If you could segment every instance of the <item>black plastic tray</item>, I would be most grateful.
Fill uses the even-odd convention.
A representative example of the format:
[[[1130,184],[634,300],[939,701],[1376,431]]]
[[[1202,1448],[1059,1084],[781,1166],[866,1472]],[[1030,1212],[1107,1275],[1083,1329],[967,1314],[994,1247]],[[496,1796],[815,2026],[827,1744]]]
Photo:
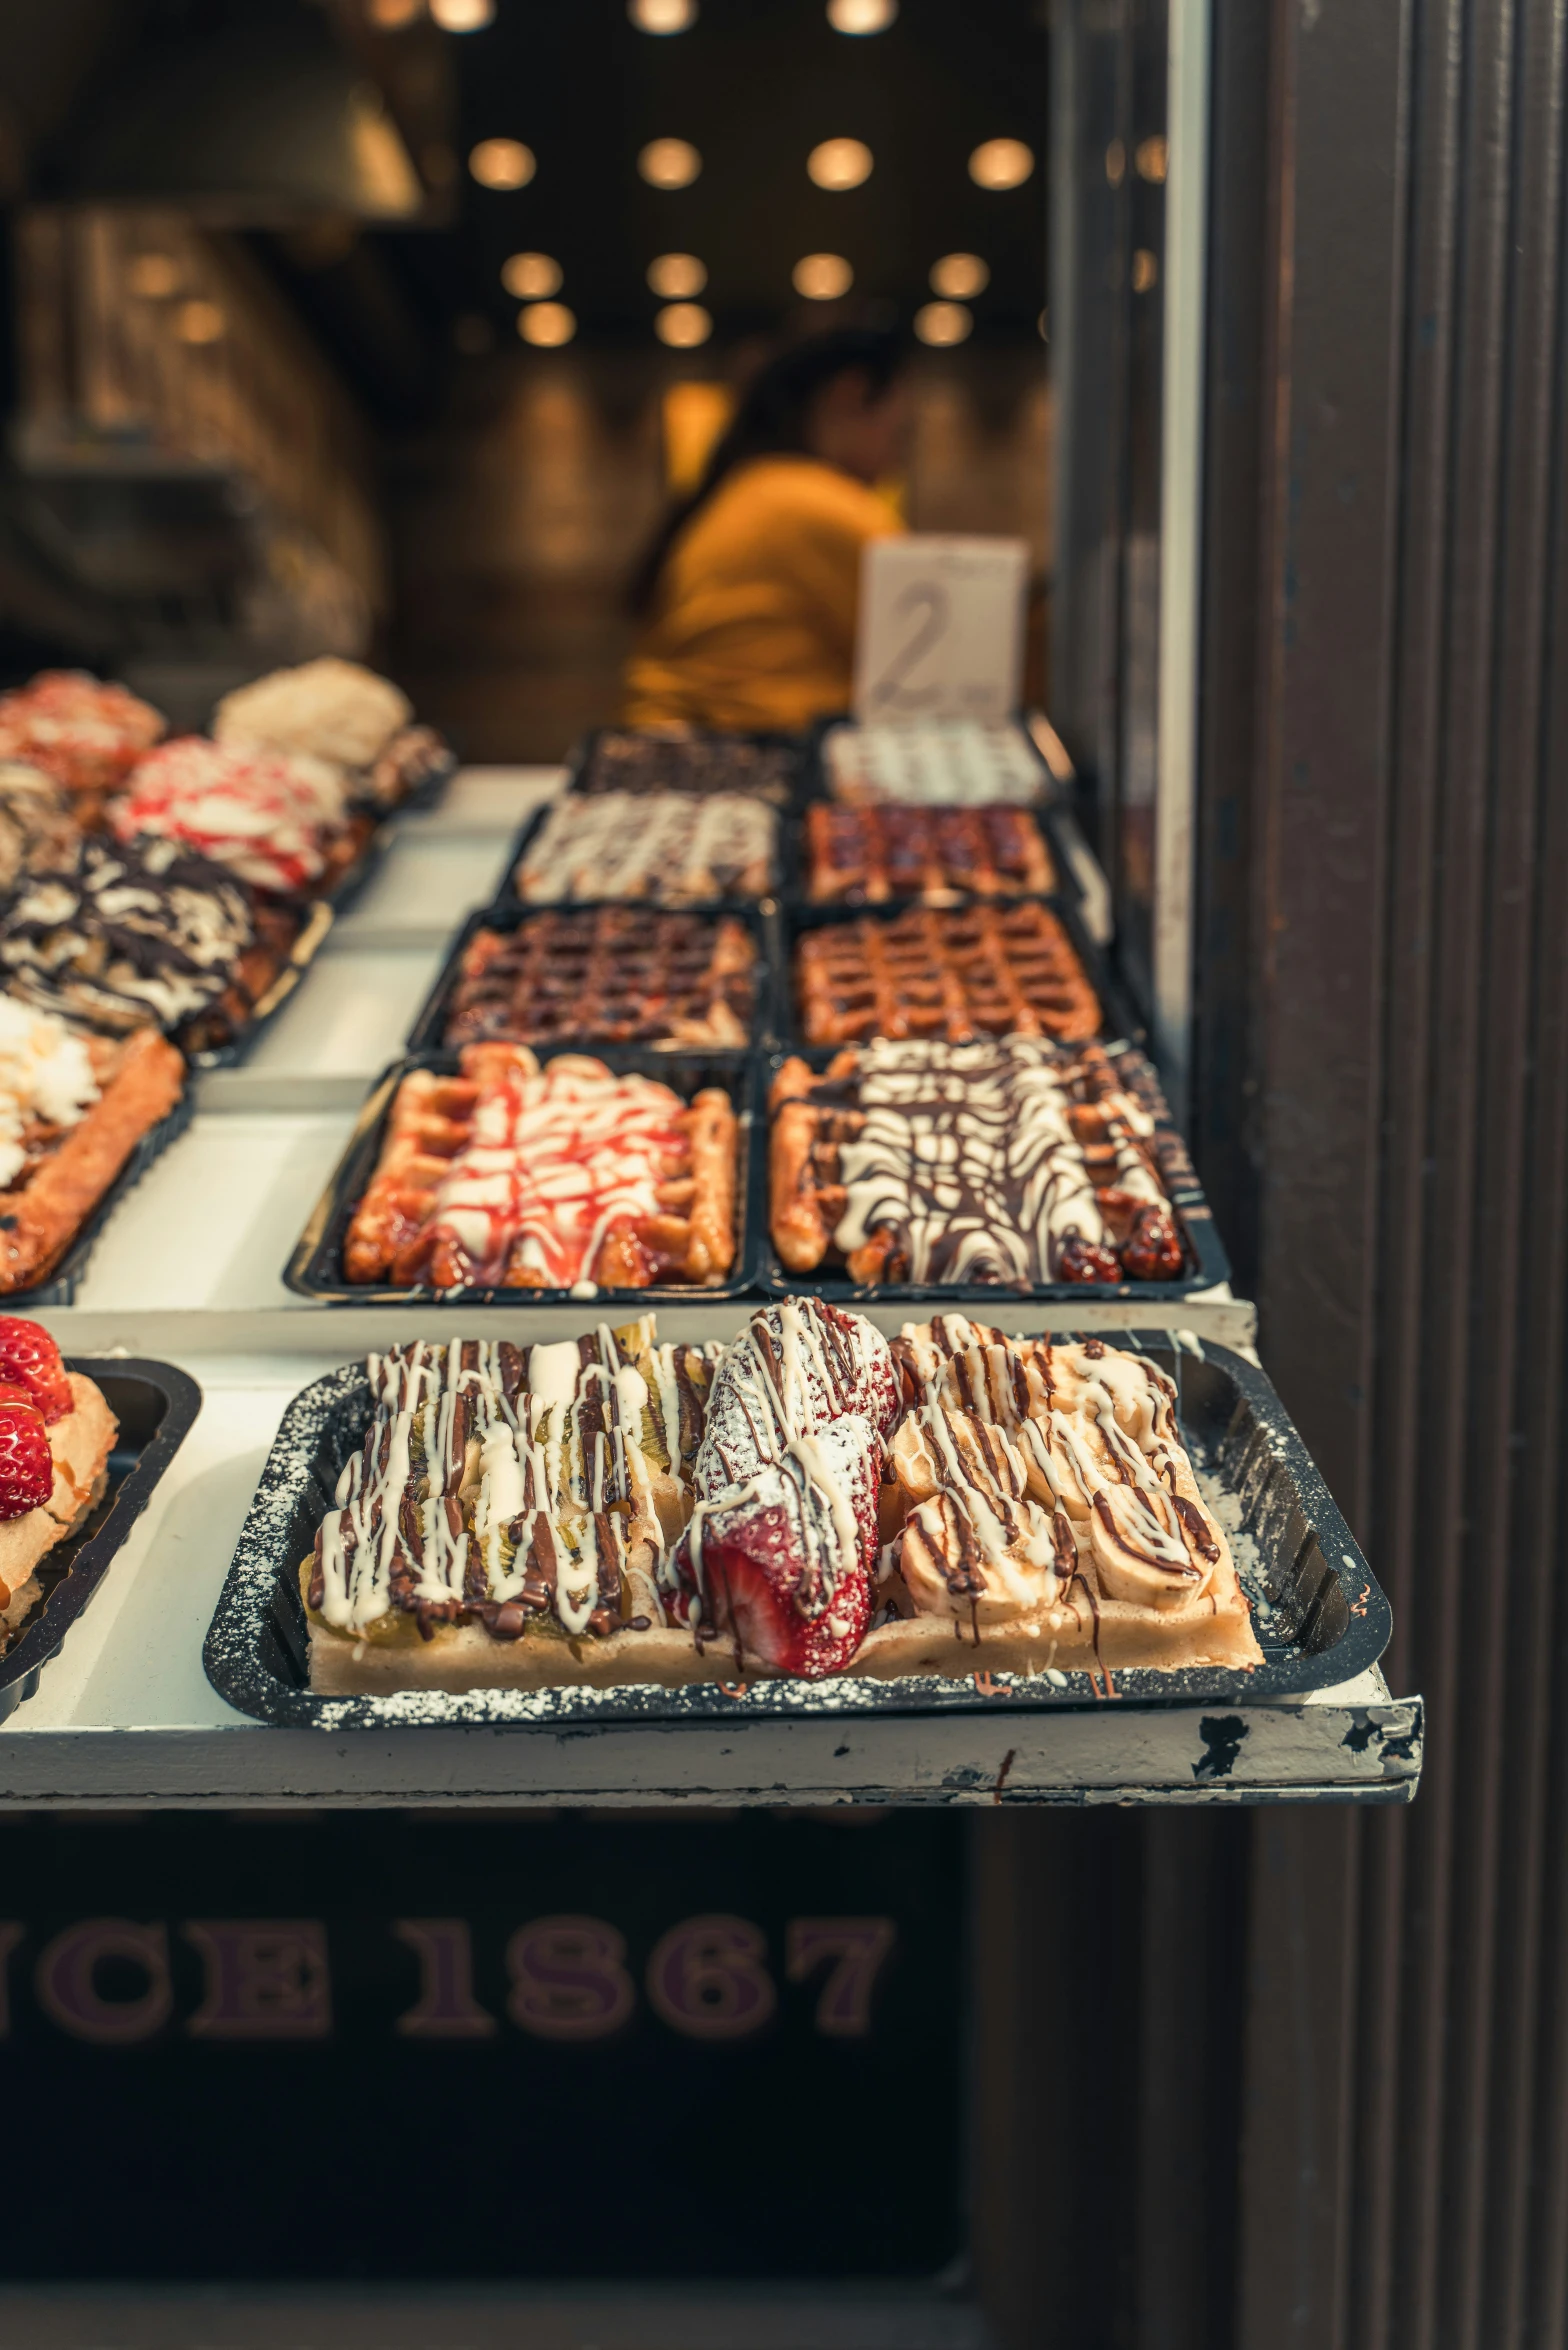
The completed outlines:
[[[1030,905],[1043,906],[1056,916],[1099,999],[1103,1015],[1101,1035],[1105,1040],[1120,1037],[1142,1042],[1147,1034],[1118,978],[1083,926],[1078,900],[1054,893],[1026,894],[990,899],[967,897],[956,906],[931,908],[935,913],[960,913],[983,907],[1003,912]],[[806,1049],[800,1030],[794,976],[796,943],[802,932],[863,921],[891,922],[917,908],[919,901],[905,899],[864,906],[851,906],[786,902],[781,911],[780,1034]]]
[[[738,1229],[735,1264],[727,1281],[716,1285],[670,1284],[638,1290],[599,1289],[592,1300],[575,1299],[568,1289],[469,1288],[442,1290],[348,1283],[342,1272],[341,1250],[352,1215],[375,1170],[384,1127],[399,1080],[416,1068],[456,1074],[458,1054],[429,1051],[396,1061],[377,1078],[340,1161],[306,1225],[282,1276],[289,1289],[320,1304],[401,1307],[433,1303],[520,1309],[575,1302],[603,1319],[603,1311],[731,1300],[747,1296],[757,1285],[756,1257],[763,1237],[758,1216],[758,1061],[753,1053],[603,1046],[592,1053],[617,1074],[640,1072],[689,1097],[706,1085],[722,1086],[731,1096],[739,1117],[741,1154],[736,1193]],[[586,1049],[580,1046],[538,1047],[541,1062]]]
[[[535,806],[523,821],[509,851],[493,904],[497,908],[520,906],[534,912],[605,903],[634,907],[644,905],[655,911],[743,912],[759,907],[769,911],[775,907],[785,859],[785,815],[775,809],[776,829],[773,889],[759,899],[733,897],[702,901],[662,900],[656,898],[528,900],[520,898],[515,887],[515,874],[532,840],[565,795],[558,795]]]
[[[737,742],[783,751],[791,759],[793,771],[783,798],[768,802],[780,810],[798,805],[802,796],[808,749],[806,741],[800,736],[777,730],[728,730],[702,728],[690,730],[698,740]],[[585,775],[600,742],[607,735],[657,735],[663,730],[616,725],[590,728],[574,747],[570,756],[567,792],[573,794],[586,792]],[[709,787],[673,783],[666,788],[677,790],[695,790],[706,797]]]
[[[445,1027],[449,1003],[460,976],[464,956],[476,932],[483,928],[509,933],[550,913],[593,913],[600,901],[574,901],[562,906],[526,905],[513,898],[471,913],[457,934],[441,970],[407,1037],[406,1050],[412,1054],[445,1049]],[[726,918],[745,921],[757,946],[751,1043],[763,1042],[779,1035],[781,958],[776,909],[771,900],[759,905],[698,904],[649,912],[675,912],[713,919]],[[646,1048],[664,1056],[683,1048],[653,1043]],[[599,1051],[591,1038],[575,1043],[570,1049]],[[626,901],[613,901],[617,912],[635,911]]]
[[[71,1306],[75,1293],[101,1232],[119,1204],[169,1145],[188,1128],[195,1111],[194,1089],[188,1085],[171,1110],[141,1137],[121,1170],[85,1220],[55,1268],[45,1280],[25,1289],[0,1290],[0,1315],[41,1307]]]
[[[311,1383],[289,1405],[257,1489],[203,1649],[208,1678],[232,1706],[267,1723],[338,1731],[446,1724],[516,1726],[841,1714],[1083,1709],[1108,1700],[1087,1671],[999,1681],[985,1671],[982,1639],[975,1673],[964,1679],[759,1681],[738,1690],[701,1682],[676,1691],[652,1686],[328,1698],[308,1690],[306,1621],[296,1582],[343,1465],[364,1439],[372,1403],[362,1364],[349,1364]],[[1117,1670],[1114,1699],[1133,1708],[1234,1705],[1336,1686],[1373,1667],[1391,1636],[1390,1608],[1271,1384],[1260,1370],[1218,1345],[1185,1352],[1164,1332],[1125,1333],[1125,1346],[1149,1355],[1179,1383],[1183,1426],[1196,1463],[1234,1497],[1257,1554],[1256,1572],[1238,1555],[1266,1662],[1257,1669]],[[1124,1344],[1123,1334],[1098,1333],[1110,1345]]]
[[[763,1168],[762,1195],[753,1216],[761,1234],[759,1258],[762,1285],[772,1296],[809,1294],[848,1307],[911,1303],[932,1307],[993,1306],[1020,1298],[1066,1307],[1104,1301],[1154,1306],[1174,1303],[1229,1280],[1231,1267],[1210,1209],[1195,1176],[1182,1139],[1174,1125],[1153,1068],[1132,1045],[1114,1041],[1104,1048],[1114,1062],[1128,1055],[1127,1088],[1155,1118],[1159,1132],[1156,1150],[1189,1267],[1180,1281],[1093,1284],[919,1283],[855,1284],[840,1272],[791,1274],[780,1265],[771,1234],[771,1194],[766,1175],[771,1117],[767,1102],[772,1078],[786,1059],[797,1058],[819,1073],[842,1047],[778,1048],[768,1056],[759,1095],[757,1157]]]
[[[120,1423],[108,1466],[108,1489],[83,1523],[47,1554],[35,1572],[44,1594],[0,1661],[0,1721],[36,1692],[41,1670],[59,1650],[71,1628],[84,1611],[198,1415],[202,1401],[200,1386],[182,1370],[160,1362],[128,1358],[102,1360],[66,1357],[66,1368],[94,1380]]]

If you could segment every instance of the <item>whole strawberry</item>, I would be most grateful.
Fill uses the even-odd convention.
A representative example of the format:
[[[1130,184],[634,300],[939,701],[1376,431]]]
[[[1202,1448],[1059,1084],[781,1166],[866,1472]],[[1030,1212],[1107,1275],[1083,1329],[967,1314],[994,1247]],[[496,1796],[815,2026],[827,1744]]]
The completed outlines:
[[[33,1403],[0,1399],[0,1521],[10,1521],[23,1517],[48,1500],[54,1485],[54,1466],[47,1432],[42,1415]]]
[[[19,1317],[0,1315],[0,1381],[22,1387],[33,1400],[48,1425],[68,1415],[74,1407],[72,1394],[55,1340],[38,1323]]]

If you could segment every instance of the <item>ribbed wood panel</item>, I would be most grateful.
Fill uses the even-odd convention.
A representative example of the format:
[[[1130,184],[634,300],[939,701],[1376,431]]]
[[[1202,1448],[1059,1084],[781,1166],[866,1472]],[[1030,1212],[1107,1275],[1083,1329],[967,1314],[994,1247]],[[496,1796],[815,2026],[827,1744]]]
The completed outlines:
[[[1215,459],[1255,457],[1263,524],[1256,575],[1266,639],[1250,745],[1234,724],[1210,736],[1209,809],[1239,803],[1251,890],[1241,893],[1206,835],[1206,915],[1242,924],[1258,1015],[1238,1076],[1235,1006],[1206,1009],[1199,1055],[1214,1090],[1198,1134],[1219,1191],[1256,1207],[1264,1356],[1393,1596],[1397,1631],[1389,1678],[1430,1701],[1426,1782],[1411,1813],[1259,1823],[1255,1835],[1239,2337],[1246,2350],[1556,2350],[1568,2337],[1568,1609],[1562,1551],[1568,1191],[1568,522],[1564,475],[1564,116],[1568,14],[1558,0],[1312,0],[1271,11],[1278,132],[1267,177],[1271,256],[1255,344],[1267,394],[1253,444],[1216,408]],[[1241,601],[1225,570],[1211,600],[1211,682]],[[1234,486],[1211,493],[1211,518],[1233,559],[1239,531]],[[1296,2146],[1293,2190],[1254,2175],[1261,2155]],[[1221,120],[1236,15],[1217,16]]]

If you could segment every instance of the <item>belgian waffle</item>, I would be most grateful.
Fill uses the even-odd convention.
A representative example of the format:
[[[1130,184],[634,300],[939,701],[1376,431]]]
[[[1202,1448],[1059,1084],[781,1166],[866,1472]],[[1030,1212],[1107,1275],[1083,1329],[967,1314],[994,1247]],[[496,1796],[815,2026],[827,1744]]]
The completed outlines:
[[[450,1288],[639,1289],[660,1281],[711,1285],[723,1279],[734,1258],[738,1122],[730,1098],[720,1089],[701,1090],[689,1105],[669,1088],[640,1075],[616,1076],[599,1060],[564,1054],[542,1066],[524,1046],[490,1043],[463,1047],[460,1076],[411,1071],[397,1088],[374,1177],[351,1219],[342,1254],[348,1282]]]
[[[915,908],[890,920],[831,923],[801,933],[795,951],[795,975],[802,1034],[812,1045],[831,1045],[874,1036],[942,1036],[955,1043],[977,1035],[1042,1034],[1072,1043],[1094,1038],[1103,1022],[1098,999],[1056,915],[1030,901],[1003,907],[979,905],[957,909]]]
[[[551,809],[515,871],[516,894],[529,903],[605,900],[639,900],[668,904],[689,904],[725,898],[757,899],[772,886],[777,819],[770,808],[741,794],[605,793],[599,796],[569,795]]]
[[[540,912],[509,934],[481,928],[469,943],[447,1013],[444,1041],[451,1046],[484,1040],[536,1043],[597,1040],[612,1043],[654,1042],[711,1047],[741,1047],[748,1039],[754,1005],[755,945],[743,922],[672,912],[653,914],[616,905],[587,910]]]
[[[967,894],[990,897],[1047,892],[1055,887],[1054,869],[1034,815],[1017,807],[931,808],[902,804],[856,806],[817,802],[806,809],[807,897],[818,903],[874,903],[906,897],[942,904]]]
[[[1067,1051],[1040,1039],[1012,1036],[960,1046],[925,1040],[880,1040],[841,1052],[819,1078],[798,1058],[784,1063],[771,1087],[770,1223],[779,1258],[791,1273],[804,1276],[831,1262],[857,1283],[1098,1283],[1181,1278],[1184,1250],[1162,1182],[1155,1123],[1100,1046]]]
[[[740,738],[680,731],[652,732],[605,730],[597,738],[574,786],[578,792],[596,795],[612,791],[642,794],[669,791],[742,793],[781,806],[788,803],[796,758],[786,747]]]

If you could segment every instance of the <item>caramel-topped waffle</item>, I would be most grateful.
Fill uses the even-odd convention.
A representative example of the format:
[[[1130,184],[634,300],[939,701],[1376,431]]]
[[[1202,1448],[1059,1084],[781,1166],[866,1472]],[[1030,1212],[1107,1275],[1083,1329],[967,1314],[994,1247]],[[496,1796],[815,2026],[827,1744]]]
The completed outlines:
[[[936,904],[952,902],[965,895],[996,897],[1048,892],[1055,887],[1055,872],[1036,818],[1026,810],[1010,806],[931,808],[908,804],[850,805],[816,802],[805,811],[804,840],[808,865],[806,894],[813,903],[863,904],[912,897]]]
[[[599,1060],[564,1054],[542,1066],[525,1046],[490,1043],[464,1046],[459,1076],[414,1070],[398,1086],[374,1176],[353,1217],[343,1247],[344,1272],[349,1283],[383,1282],[393,1287],[639,1289],[664,1281],[709,1285],[720,1282],[734,1260],[738,1122],[730,1098],[718,1088],[701,1090],[688,1106],[671,1088],[638,1074],[616,1075]]]
[[[841,1052],[819,1078],[798,1058],[784,1063],[771,1088],[770,1221],[777,1254],[791,1274],[813,1273],[832,1257],[855,1283],[1102,1283],[1180,1279],[1186,1269],[1183,1245],[1161,1183],[1154,1120],[1122,1084],[1115,1065],[1098,1045],[1067,1052],[1040,1039],[1012,1036],[955,1047],[934,1040],[880,1040]]]
[[[810,1045],[832,1045],[874,1036],[939,1036],[956,1043],[978,1035],[1044,1035],[1074,1043],[1096,1036],[1103,1021],[1099,1001],[1061,924],[1049,908],[1030,902],[1005,906],[978,905],[953,909],[914,908],[890,920],[829,923],[802,933],[796,944],[795,973],[802,1034]]]
[[[605,906],[589,910],[540,913],[509,933],[482,928],[470,940],[446,1015],[445,1042],[451,1046],[489,1040],[536,1044],[586,1040],[611,1043],[664,1042],[697,1047],[740,1047],[748,1040],[754,1010],[756,947],[741,920]]]

